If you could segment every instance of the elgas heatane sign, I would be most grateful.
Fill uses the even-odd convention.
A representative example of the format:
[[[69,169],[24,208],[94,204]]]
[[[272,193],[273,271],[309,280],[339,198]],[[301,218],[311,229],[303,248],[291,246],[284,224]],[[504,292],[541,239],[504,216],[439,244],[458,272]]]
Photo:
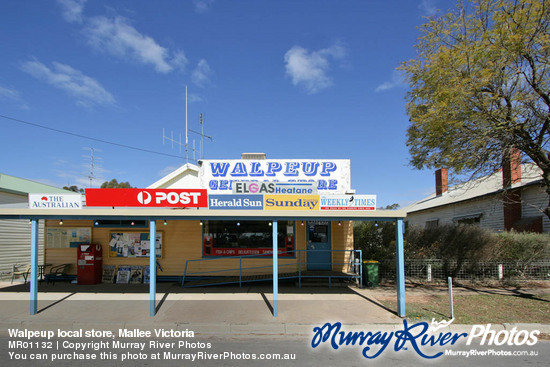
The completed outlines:
[[[233,194],[274,194],[297,195],[317,195],[317,184],[312,182],[300,182],[302,183],[294,182],[233,182],[232,189]]]
[[[203,189],[86,189],[86,206],[91,207],[188,207],[193,208],[208,207],[207,190]]]

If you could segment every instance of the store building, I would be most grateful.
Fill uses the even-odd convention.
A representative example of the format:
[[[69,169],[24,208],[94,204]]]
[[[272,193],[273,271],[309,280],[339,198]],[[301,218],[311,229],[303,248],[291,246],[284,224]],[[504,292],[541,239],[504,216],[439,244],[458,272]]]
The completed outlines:
[[[399,314],[404,316],[403,225],[404,211],[376,211],[376,197],[372,195],[356,195],[350,186],[350,160],[269,160],[261,155],[252,159],[203,161],[197,166],[186,164],[145,189],[87,189],[83,208],[73,207],[72,198],[50,198],[59,202],[59,207],[33,209],[34,204],[29,199],[29,208],[0,209],[0,218],[20,218],[32,220],[32,234],[39,222],[45,221],[47,234],[45,262],[52,264],[72,263],[71,273],[77,273],[77,249],[81,243],[101,244],[102,267],[148,267],[150,275],[150,293],[153,306],[157,280],[184,280],[218,276],[269,275],[273,282],[275,299],[279,276],[314,271],[329,274],[347,273],[360,258],[354,250],[352,220],[395,221],[398,252],[398,286]],[[154,271],[158,261],[163,271]]]

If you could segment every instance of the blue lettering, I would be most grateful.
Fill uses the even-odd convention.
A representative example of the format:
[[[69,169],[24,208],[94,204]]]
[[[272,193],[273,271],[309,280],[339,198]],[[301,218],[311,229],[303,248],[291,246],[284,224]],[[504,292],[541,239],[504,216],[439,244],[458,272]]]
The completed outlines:
[[[309,176],[314,176],[317,174],[318,166],[319,168],[319,163],[317,162],[303,162],[302,165],[302,169],[304,173],[304,175]]]
[[[230,181],[228,180],[220,180],[219,183],[219,190],[229,190],[230,188]]]
[[[339,181],[335,180],[329,180],[328,183],[329,183],[328,186],[328,190],[337,190],[337,182]]]
[[[282,167],[281,163],[277,162],[268,162],[267,165],[267,171],[265,175],[268,176],[275,176],[278,171],[279,173],[282,169]]]
[[[467,337],[467,333],[453,334],[449,332],[445,334],[441,333],[437,336],[427,334],[429,328],[427,323],[422,322],[409,326],[406,320],[403,320],[404,329],[396,332],[384,332],[378,331],[373,333],[372,331],[364,332],[347,332],[341,331],[341,322],[332,323],[326,323],[321,327],[314,327],[314,333],[311,344],[314,349],[322,343],[329,342],[332,348],[336,350],[343,346],[355,345],[364,346],[362,354],[365,358],[372,359],[380,355],[388,346],[395,336],[394,351],[407,350],[405,347],[408,341],[417,354],[427,359],[433,359],[441,356],[444,352],[439,352],[433,355],[424,354],[421,350],[417,341],[418,339],[422,346],[428,345],[433,347],[437,345],[443,346],[449,343],[453,345],[457,342],[460,337]],[[373,345],[380,347],[372,356],[368,353]],[[411,332],[415,329],[419,329],[415,332]]]
[[[217,190],[218,188],[218,181],[216,180],[210,180],[209,185],[210,189],[213,190]]]
[[[330,176],[331,172],[333,172],[337,169],[337,165],[333,162],[323,162],[322,165],[322,170],[320,174],[322,176]]]
[[[326,180],[319,180],[318,183],[318,190],[326,190],[327,188],[327,184]]]
[[[300,164],[297,162],[287,162],[286,165],[286,170],[283,174],[286,176],[298,176],[299,173],[298,172],[297,168],[299,168]]]
[[[237,162],[234,167],[230,175],[234,177],[245,177],[248,175],[246,167],[244,163],[245,162]]]
[[[393,332],[387,333],[376,332],[367,342],[367,347],[363,348],[362,354],[365,358],[372,359],[377,357],[384,351],[391,341],[394,334]],[[378,345],[383,345],[374,355],[369,356],[367,352],[372,348],[368,347],[373,344]]]
[[[249,175],[252,176],[257,177],[264,176],[264,171],[260,169],[260,162],[252,162],[251,165],[251,169]]]
[[[431,356],[426,355],[422,352],[417,344],[416,339],[423,335],[427,331],[429,326],[426,322],[422,322],[414,324],[409,327],[406,320],[403,320],[404,330],[395,332],[395,335],[397,339],[393,350],[397,351],[401,350],[405,345],[408,340],[416,352],[416,353],[421,356],[427,359],[432,359],[441,356],[443,352],[436,353],[435,355]],[[414,335],[409,331],[413,329],[420,327],[422,329],[418,334]]]
[[[220,177],[218,176],[224,177],[228,174],[227,173],[229,167],[229,163],[212,163],[211,161],[210,166],[211,164],[212,175],[215,177]]]
[[[326,342],[331,336],[333,329],[334,331],[333,335],[336,336],[341,327],[341,323],[339,321],[333,325],[329,323],[324,324],[321,328],[317,327],[313,328],[314,334],[312,341],[312,347],[315,348],[322,342]],[[335,350],[339,348],[339,346],[333,337],[331,341],[331,345]],[[323,335],[323,329],[327,329],[325,333]]]

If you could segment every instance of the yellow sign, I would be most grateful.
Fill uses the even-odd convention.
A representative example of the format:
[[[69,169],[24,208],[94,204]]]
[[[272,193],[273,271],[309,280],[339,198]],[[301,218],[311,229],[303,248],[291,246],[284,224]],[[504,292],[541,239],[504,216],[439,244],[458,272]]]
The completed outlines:
[[[264,195],[264,210],[319,210],[319,195]]]

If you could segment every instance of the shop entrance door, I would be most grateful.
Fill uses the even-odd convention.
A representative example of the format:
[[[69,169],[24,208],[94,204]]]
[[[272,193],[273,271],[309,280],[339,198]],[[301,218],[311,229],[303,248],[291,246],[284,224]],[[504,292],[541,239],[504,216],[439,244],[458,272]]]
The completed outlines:
[[[306,223],[308,228],[307,245],[307,270],[331,270],[331,244],[330,221],[310,221]]]

